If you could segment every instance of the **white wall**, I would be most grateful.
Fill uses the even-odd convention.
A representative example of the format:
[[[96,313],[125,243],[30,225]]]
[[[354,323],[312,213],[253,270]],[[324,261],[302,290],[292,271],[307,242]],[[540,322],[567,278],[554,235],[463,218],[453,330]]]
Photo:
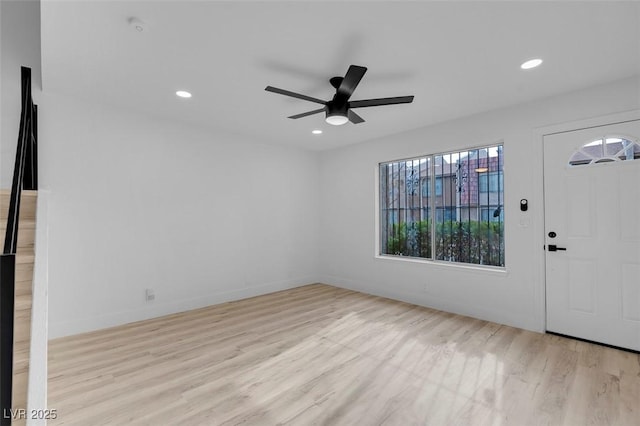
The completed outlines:
[[[544,330],[543,231],[542,160],[541,139],[536,128],[640,108],[639,80],[635,78],[542,101],[486,113],[392,136],[321,154],[320,268],[323,282],[519,327],[540,331]],[[502,272],[429,263],[375,257],[376,169],[380,162],[495,143],[504,142],[505,168],[505,225],[506,271]],[[525,213],[519,212],[519,200],[523,198],[530,200],[530,210]]]
[[[318,235],[318,159],[314,153],[258,144],[233,135],[204,131],[138,114],[44,92],[40,104],[40,159],[41,187],[49,192],[49,322],[51,338],[91,330],[311,283],[317,281]],[[154,288],[156,297],[154,303],[145,301],[145,288]]]
[[[10,188],[13,172],[20,119],[21,101],[21,66],[26,66],[32,68],[32,88],[34,100],[37,104],[41,86],[40,25],[40,2],[31,0],[16,1],[10,0],[1,0],[0,6],[2,10],[0,28],[0,109],[1,117],[0,138],[0,188]]]

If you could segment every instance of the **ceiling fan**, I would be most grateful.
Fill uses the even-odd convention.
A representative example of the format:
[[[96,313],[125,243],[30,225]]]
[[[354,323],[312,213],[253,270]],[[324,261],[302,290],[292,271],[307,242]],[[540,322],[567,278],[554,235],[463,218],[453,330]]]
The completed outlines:
[[[351,109],[358,108],[407,103],[413,102],[414,96],[406,96],[350,101],[351,96],[366,72],[368,68],[355,65],[351,65],[344,77],[334,77],[329,80],[331,85],[336,89],[336,93],[331,100],[327,101],[270,86],[266,86],[265,90],[271,92],[312,102],[322,104],[322,108],[288,117],[292,119],[296,119],[320,113],[325,112],[326,116],[326,122],[333,125],[342,125],[350,121],[356,125],[366,121]]]

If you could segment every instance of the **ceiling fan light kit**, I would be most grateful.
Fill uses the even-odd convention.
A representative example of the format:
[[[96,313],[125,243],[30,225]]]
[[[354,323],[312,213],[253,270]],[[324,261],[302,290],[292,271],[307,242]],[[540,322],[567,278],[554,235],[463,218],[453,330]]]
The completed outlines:
[[[335,125],[342,125],[350,121],[355,124],[363,123],[365,120],[351,109],[358,108],[388,105],[406,103],[411,103],[415,96],[408,96],[351,101],[349,100],[367,70],[366,67],[351,65],[344,77],[334,77],[329,80],[331,85],[336,89],[336,93],[331,100],[327,101],[282,89],[276,88],[268,85],[265,90],[271,92],[304,100],[315,103],[322,104],[323,108],[298,114],[289,117],[287,118],[296,119],[320,113],[325,111],[325,120],[328,124]]]
[[[347,104],[336,105],[332,102],[328,102],[326,108],[326,116],[325,120],[328,124],[335,125],[341,125],[345,124],[349,121],[348,117],[347,108]]]
[[[349,121],[347,117],[345,115],[337,114],[331,115],[327,114],[325,121],[329,124],[337,126],[345,124]]]

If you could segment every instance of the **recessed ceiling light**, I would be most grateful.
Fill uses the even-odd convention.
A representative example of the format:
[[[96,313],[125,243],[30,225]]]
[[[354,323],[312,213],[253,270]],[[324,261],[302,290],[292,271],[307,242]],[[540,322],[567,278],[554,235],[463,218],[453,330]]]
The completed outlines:
[[[312,131],[313,134],[318,135],[323,133],[322,130],[317,129]]]
[[[185,98],[191,98],[192,96],[193,95],[189,92],[180,90],[175,92],[178,97]]]
[[[532,59],[525,62],[521,65],[521,68],[524,69],[531,69],[539,66],[543,61],[544,60],[540,59],[536,58],[537,59]]]

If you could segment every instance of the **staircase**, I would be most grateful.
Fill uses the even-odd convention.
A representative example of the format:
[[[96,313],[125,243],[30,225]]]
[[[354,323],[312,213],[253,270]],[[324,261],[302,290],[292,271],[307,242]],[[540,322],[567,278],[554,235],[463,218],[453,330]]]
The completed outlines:
[[[32,289],[34,258],[35,227],[36,213],[37,191],[22,190],[18,234],[18,245],[16,259],[15,295],[14,336],[13,382],[12,407],[18,409],[27,407],[27,391],[30,349]],[[7,213],[9,204],[10,190],[0,190],[0,235],[4,236],[7,224]],[[14,420],[13,424],[19,424],[19,421]]]
[[[0,226],[4,232],[4,244],[0,260],[0,418],[0,425],[23,424],[26,419],[27,394],[31,339],[31,316],[33,296],[32,287],[33,278],[36,207],[38,182],[37,169],[37,107],[33,102],[31,94],[31,68],[21,66],[21,111],[15,162],[11,190],[0,191]]]

